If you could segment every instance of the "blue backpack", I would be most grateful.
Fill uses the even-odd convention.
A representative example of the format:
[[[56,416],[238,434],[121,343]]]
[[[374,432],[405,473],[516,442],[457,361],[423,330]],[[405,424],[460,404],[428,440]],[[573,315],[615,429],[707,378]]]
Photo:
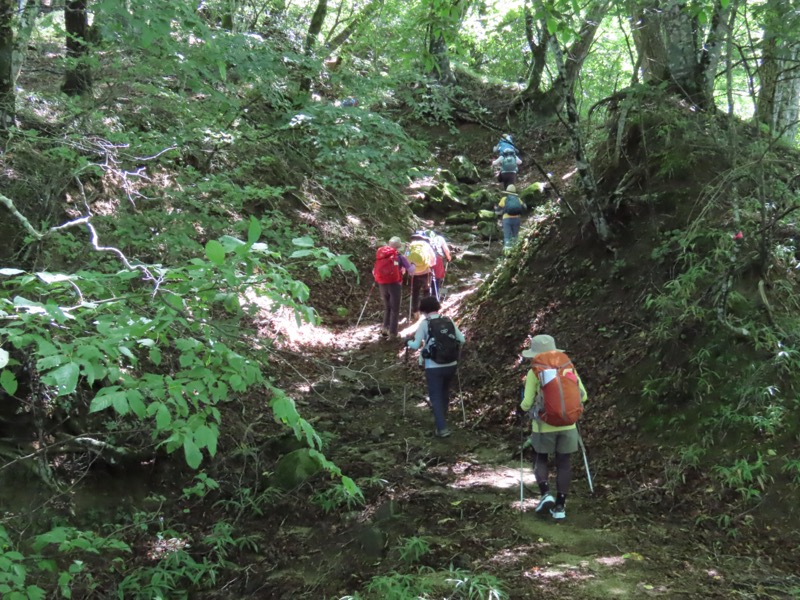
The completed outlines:
[[[513,154],[507,154],[502,157],[501,164],[501,172],[505,173],[510,172],[516,173],[518,169],[517,166],[517,157]]]
[[[503,210],[505,214],[512,216],[517,216],[522,214],[524,207],[518,196],[513,194],[508,194],[505,199]]]

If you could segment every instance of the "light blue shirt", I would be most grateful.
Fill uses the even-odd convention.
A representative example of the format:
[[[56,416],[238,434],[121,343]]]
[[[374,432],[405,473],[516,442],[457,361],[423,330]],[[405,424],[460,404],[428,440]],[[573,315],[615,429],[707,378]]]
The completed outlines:
[[[428,320],[440,317],[438,313],[425,314],[425,318],[417,329],[413,340],[409,340],[407,344],[410,349],[416,350],[423,346],[429,347],[431,342],[428,332]],[[419,360],[419,364],[424,364],[425,368],[434,368],[447,367],[457,365],[458,360],[450,363],[440,364],[429,358],[425,359],[420,355]],[[465,343],[465,337],[454,322],[456,338],[461,344]]]

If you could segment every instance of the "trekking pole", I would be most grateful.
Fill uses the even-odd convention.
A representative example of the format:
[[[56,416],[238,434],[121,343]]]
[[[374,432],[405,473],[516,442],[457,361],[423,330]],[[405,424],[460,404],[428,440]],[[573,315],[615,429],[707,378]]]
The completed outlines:
[[[358,319],[356,324],[356,328],[359,326],[360,322],[368,303],[371,296],[371,294],[375,286],[375,282],[374,281],[369,291],[364,305]]]
[[[521,432],[520,455],[520,510],[523,510],[524,506],[524,420],[523,423],[523,428],[519,431]]]
[[[594,494],[593,483],[591,475],[587,456],[585,446],[579,431],[578,432],[578,437],[579,445],[581,449],[588,483],[591,494]],[[576,430],[577,432],[577,425]]]
[[[413,290],[414,274],[410,275],[409,296],[409,305],[408,322],[410,325],[412,310]]]
[[[406,412],[406,402],[407,396],[408,376],[407,368],[408,360],[408,352],[409,348],[406,340],[405,344],[404,361],[404,370],[406,371],[405,375],[403,397],[403,418],[405,418]]]
[[[466,426],[467,422],[462,390],[461,385],[460,374],[457,368],[457,376],[459,388],[459,397],[462,410],[463,421],[463,425]]]
[[[434,292],[434,296],[435,296],[437,300],[440,300],[439,296],[439,292],[438,288],[437,281],[435,274],[433,274],[432,280]]]

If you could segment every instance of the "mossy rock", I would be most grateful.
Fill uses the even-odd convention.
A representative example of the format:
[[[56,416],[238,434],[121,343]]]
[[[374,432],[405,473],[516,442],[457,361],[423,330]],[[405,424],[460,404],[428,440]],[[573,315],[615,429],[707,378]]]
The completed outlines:
[[[519,194],[521,200],[530,206],[540,204],[545,198],[545,192],[547,184],[543,182],[536,182],[524,188]]]
[[[480,221],[477,225],[477,231],[480,237],[485,240],[492,239],[498,239],[500,232],[495,219],[491,221]]]
[[[284,490],[290,490],[295,488],[323,469],[316,458],[310,455],[310,450],[307,448],[296,450],[287,454],[280,458],[276,466],[272,479],[272,484]]]
[[[449,167],[452,174],[457,182],[471,184],[478,183],[481,179],[478,171],[474,164],[466,157],[462,155],[456,155],[451,161]]]
[[[498,201],[497,197],[485,188],[482,188],[470,194],[467,198],[467,204],[471,210],[479,210],[488,208],[494,206]]]
[[[445,224],[449,225],[458,224],[475,223],[478,219],[477,213],[471,212],[460,212],[448,215],[445,219]]]
[[[448,183],[440,183],[429,189],[425,194],[426,209],[432,211],[444,214],[451,213],[455,211],[464,210],[465,204],[458,198],[458,191],[456,187]]]
[[[437,175],[437,179],[442,182],[452,184],[457,184],[458,182],[457,178],[453,172],[449,170],[444,169],[440,169]]]

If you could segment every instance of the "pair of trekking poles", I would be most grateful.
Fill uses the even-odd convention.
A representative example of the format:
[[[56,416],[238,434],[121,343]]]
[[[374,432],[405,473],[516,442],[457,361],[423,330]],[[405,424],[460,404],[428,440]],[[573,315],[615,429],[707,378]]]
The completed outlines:
[[[523,427],[521,430],[520,455],[520,507],[524,506],[524,451],[528,446],[532,445],[531,433],[525,441],[525,432],[528,426],[527,420],[523,419]],[[576,424],[576,429],[578,436],[578,442],[581,450],[590,493],[594,494],[593,482],[588,461],[585,445]],[[524,386],[520,386],[520,401],[524,400]]]
[[[357,320],[356,327],[358,327],[371,297],[371,295],[375,287],[376,283],[373,281],[361,311]],[[410,323],[413,306],[413,285],[414,275],[410,275],[409,304],[408,320]],[[440,289],[436,277],[432,277],[434,294],[437,300],[441,300],[440,295]],[[447,272],[447,265],[450,263],[445,263],[445,277]]]

